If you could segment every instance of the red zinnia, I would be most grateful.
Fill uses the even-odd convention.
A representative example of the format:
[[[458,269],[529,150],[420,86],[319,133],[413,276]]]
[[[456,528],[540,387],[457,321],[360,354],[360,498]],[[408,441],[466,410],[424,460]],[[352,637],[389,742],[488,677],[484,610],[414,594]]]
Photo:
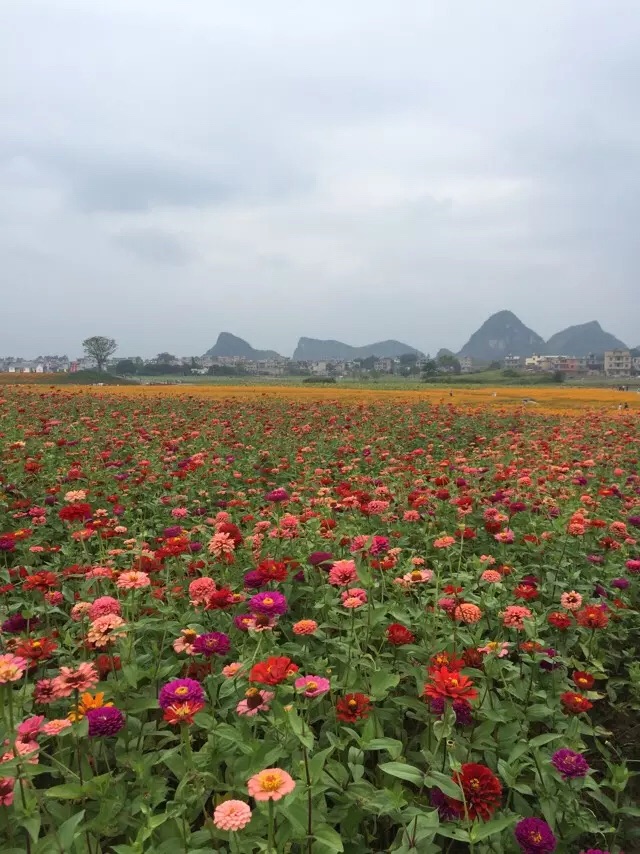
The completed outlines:
[[[193,723],[194,716],[206,706],[203,702],[195,701],[184,701],[186,702],[175,703],[167,707],[164,712],[164,720],[171,724],[177,725],[181,724],[185,724],[189,725]]]
[[[371,705],[369,697],[361,693],[350,693],[339,699],[336,705],[337,719],[351,723],[355,722],[360,719],[367,718],[371,709]]]
[[[590,605],[580,610],[576,614],[576,619],[579,625],[587,628],[594,629],[606,627],[608,623],[609,617],[605,610],[596,605]]]
[[[430,670],[436,668],[436,669],[444,666],[449,668],[451,670],[461,670],[465,665],[463,658],[458,658],[452,653],[446,651],[442,651],[433,655],[430,659]]]
[[[424,697],[460,699],[472,700],[478,697],[478,692],[475,688],[471,679],[458,671],[453,671],[444,666],[430,669],[429,674],[432,681],[424,686]]]
[[[265,661],[256,663],[251,669],[249,677],[249,681],[272,686],[279,684],[284,681],[287,677],[298,671],[298,666],[291,661],[288,657],[270,657]]]
[[[561,695],[560,699],[565,713],[568,714],[578,714],[589,711],[594,705],[586,698],[582,695],[571,691],[567,691]]]
[[[567,614],[563,612],[556,612],[558,611],[550,613],[547,619],[549,624],[562,631],[568,629],[572,623],[571,617]]]
[[[467,817],[473,820],[480,818],[484,821],[489,820],[495,810],[499,807],[502,793],[502,787],[499,780],[487,766],[474,763],[466,763],[461,766],[461,773],[455,772],[452,779],[461,787],[464,794],[464,801],[459,801],[450,797],[446,798],[448,806],[456,811],[460,817],[465,817],[465,805]]]
[[[589,690],[593,687],[595,680],[593,675],[583,671],[573,671],[572,677],[574,684],[579,688],[583,690]]]
[[[24,639],[18,644],[15,650],[15,654],[26,659],[33,664],[49,659],[57,647],[57,642],[46,637],[33,639]]]
[[[395,646],[406,644],[412,644],[415,640],[415,635],[405,627],[398,623],[395,623],[388,626],[386,633],[387,639],[389,643]]]

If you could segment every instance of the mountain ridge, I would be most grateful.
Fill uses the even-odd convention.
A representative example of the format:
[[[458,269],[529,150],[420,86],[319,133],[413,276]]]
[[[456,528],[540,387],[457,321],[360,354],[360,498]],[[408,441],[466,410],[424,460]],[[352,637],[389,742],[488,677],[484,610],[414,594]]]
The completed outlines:
[[[416,354],[419,358],[425,355],[418,349],[392,339],[358,347],[350,345],[331,339],[326,340],[313,338],[301,337],[292,356],[293,361],[349,361],[359,358],[367,358],[373,356],[380,358],[395,358],[407,353]]]
[[[591,353],[600,354],[607,350],[620,349],[627,349],[627,345],[615,336],[603,330],[599,322],[594,320],[586,323],[570,326],[551,336],[546,343],[546,352],[551,355],[565,355],[583,357]]]
[[[203,356],[216,357],[229,357],[244,358],[250,361],[259,361],[277,358],[281,358],[277,352],[272,350],[258,350],[254,348],[245,340],[227,332],[220,332],[215,345],[207,351]]]
[[[546,345],[544,339],[534,331],[526,326],[514,313],[508,310],[502,310],[493,314],[471,335],[469,339],[459,352],[457,356],[466,356],[482,361],[501,361],[506,355],[521,356],[528,356],[535,352],[539,353],[544,352]]]

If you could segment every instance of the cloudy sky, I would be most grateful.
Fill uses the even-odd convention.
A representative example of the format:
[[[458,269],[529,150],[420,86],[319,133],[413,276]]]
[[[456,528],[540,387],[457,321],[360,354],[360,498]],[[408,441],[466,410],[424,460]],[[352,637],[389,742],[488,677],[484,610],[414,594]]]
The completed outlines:
[[[311,2],[303,0],[1,0],[0,13],[0,355],[79,354],[83,337],[99,333],[117,338],[120,354],[203,353],[223,330],[290,355],[299,336],[336,338],[356,345],[393,337],[432,353],[444,345],[456,350],[491,312],[508,307],[545,338],[569,324],[596,319],[632,346],[640,343],[640,19],[638,0],[538,0],[529,3],[510,0],[362,0]]]

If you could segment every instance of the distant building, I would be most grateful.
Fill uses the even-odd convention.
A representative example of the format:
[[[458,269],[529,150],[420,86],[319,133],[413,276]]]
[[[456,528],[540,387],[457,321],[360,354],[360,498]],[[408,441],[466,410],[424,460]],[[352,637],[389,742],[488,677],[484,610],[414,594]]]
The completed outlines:
[[[471,373],[473,369],[473,359],[469,356],[464,356],[459,359],[462,374],[463,373]]]
[[[606,375],[610,377],[623,377],[630,376],[632,367],[632,358],[629,350],[618,349],[605,351],[604,362],[604,370]]]
[[[519,369],[522,365],[522,360],[520,356],[510,354],[504,357],[504,369]]]

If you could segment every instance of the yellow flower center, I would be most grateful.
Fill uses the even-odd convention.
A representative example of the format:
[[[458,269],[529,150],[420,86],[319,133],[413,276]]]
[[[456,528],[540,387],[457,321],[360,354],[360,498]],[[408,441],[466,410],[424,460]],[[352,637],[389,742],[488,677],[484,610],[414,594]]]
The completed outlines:
[[[273,604],[273,599],[270,597],[265,597],[263,600],[263,604],[270,606]]]
[[[260,780],[260,786],[263,791],[268,792],[273,792],[280,788],[282,782],[281,775],[274,773],[264,774]]]
[[[316,690],[318,686],[316,682],[312,681],[310,681],[306,683],[306,689],[309,690]]]
[[[182,687],[178,687],[175,691],[175,694],[181,696],[187,695],[189,691],[188,687],[184,686],[180,686]]]

